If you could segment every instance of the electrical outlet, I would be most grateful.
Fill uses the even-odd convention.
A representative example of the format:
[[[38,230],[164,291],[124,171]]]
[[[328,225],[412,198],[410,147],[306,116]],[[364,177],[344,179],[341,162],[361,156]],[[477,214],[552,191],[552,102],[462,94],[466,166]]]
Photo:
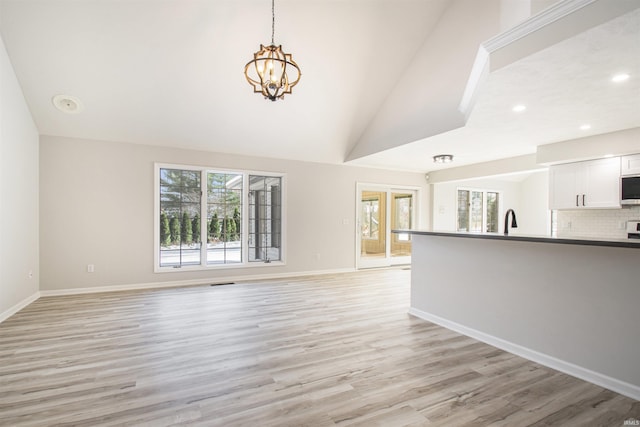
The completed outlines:
[[[87,267],[87,272],[90,273],[94,273],[95,269],[94,264],[88,264]]]

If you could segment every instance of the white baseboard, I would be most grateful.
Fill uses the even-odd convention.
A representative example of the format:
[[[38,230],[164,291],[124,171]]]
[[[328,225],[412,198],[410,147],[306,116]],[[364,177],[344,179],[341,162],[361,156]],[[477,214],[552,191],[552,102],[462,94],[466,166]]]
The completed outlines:
[[[409,314],[439,325],[506,351],[548,367],[597,385],[629,397],[636,400],[640,400],[640,387],[591,370],[528,348],[522,346],[485,333],[418,309],[410,307]]]
[[[71,295],[80,294],[148,289],[193,286],[212,284],[221,284],[233,282],[241,282],[296,277],[303,277],[316,275],[345,273],[357,271],[352,268],[341,269],[312,271],[287,273],[279,273],[252,275],[232,276],[186,280],[155,282],[132,284],[79,288],[74,288],[55,290],[41,290],[40,295],[44,297],[51,296]]]
[[[40,298],[41,294],[40,292],[35,292],[34,294],[28,297],[6,310],[0,314],[0,323],[1,323],[16,313],[35,301]]]

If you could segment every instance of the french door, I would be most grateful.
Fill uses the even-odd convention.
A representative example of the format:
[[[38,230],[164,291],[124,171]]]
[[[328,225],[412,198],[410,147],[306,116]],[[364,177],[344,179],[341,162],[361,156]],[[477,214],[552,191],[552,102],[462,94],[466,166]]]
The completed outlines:
[[[357,184],[357,234],[356,238],[357,262],[357,268],[365,268],[382,267],[410,263],[411,258],[411,238],[409,234],[390,233],[395,229],[412,229],[416,227],[417,209],[417,189],[375,185]]]

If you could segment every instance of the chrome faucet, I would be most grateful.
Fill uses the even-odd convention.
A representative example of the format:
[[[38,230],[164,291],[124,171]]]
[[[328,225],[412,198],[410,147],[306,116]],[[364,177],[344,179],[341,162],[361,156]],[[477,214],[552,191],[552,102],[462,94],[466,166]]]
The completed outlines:
[[[505,215],[504,226],[504,235],[508,235],[508,223],[509,213],[513,214],[512,215],[512,220],[511,227],[513,228],[517,228],[517,224],[515,211],[512,209],[508,209]]]

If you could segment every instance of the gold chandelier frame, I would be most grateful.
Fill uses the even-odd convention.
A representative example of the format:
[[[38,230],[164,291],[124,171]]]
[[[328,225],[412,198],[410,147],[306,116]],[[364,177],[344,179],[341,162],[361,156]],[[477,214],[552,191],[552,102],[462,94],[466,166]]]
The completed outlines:
[[[279,99],[283,99],[285,94],[291,94],[293,88],[299,81],[301,77],[301,72],[299,67],[293,59],[291,54],[284,53],[281,45],[276,46],[274,42],[275,17],[274,0],[272,0],[272,30],[271,45],[268,46],[260,45],[260,50],[253,55],[253,60],[249,61],[245,66],[244,73],[247,80],[252,86],[254,93],[261,93],[267,99],[274,101]]]

